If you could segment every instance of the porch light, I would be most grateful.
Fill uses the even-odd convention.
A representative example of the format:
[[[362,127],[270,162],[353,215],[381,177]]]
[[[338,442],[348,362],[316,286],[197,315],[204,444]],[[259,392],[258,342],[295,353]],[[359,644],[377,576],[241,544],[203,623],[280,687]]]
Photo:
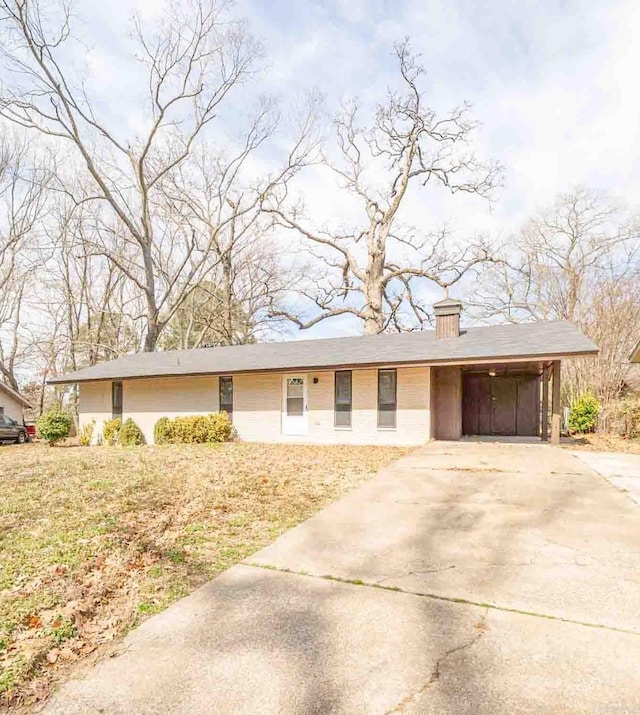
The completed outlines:
[[[494,370],[490,370],[492,371],[489,371],[489,375],[490,377],[494,377],[496,376],[496,372]]]

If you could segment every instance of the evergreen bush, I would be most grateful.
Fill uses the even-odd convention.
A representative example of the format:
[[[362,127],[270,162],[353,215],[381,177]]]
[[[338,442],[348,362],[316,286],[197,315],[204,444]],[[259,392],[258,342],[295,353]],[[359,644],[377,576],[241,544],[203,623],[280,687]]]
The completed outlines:
[[[600,404],[596,397],[590,392],[586,392],[578,398],[571,404],[568,422],[570,431],[574,433],[585,433],[595,431],[600,410]]]
[[[164,417],[157,422],[154,428],[154,438],[156,444],[192,444],[215,443],[229,441],[234,435],[233,426],[226,412],[203,415],[182,416],[172,419]]]
[[[132,418],[127,418],[120,428],[118,435],[118,441],[121,446],[135,446],[145,444],[144,436],[140,428]]]
[[[103,443],[107,446],[112,446],[118,443],[118,437],[121,426],[121,420],[118,418],[115,419],[107,420],[103,423]]]
[[[55,444],[59,441],[68,437],[73,423],[71,415],[65,411],[57,407],[52,407],[41,415],[36,422],[38,436],[45,440],[51,446]]]
[[[156,423],[154,427],[154,442],[159,445],[164,444],[170,444],[172,440],[172,421],[167,417],[161,417]]]
[[[90,446],[92,442],[93,434],[95,427],[95,420],[91,420],[91,422],[86,423],[80,430],[78,434],[79,442],[80,446]]]

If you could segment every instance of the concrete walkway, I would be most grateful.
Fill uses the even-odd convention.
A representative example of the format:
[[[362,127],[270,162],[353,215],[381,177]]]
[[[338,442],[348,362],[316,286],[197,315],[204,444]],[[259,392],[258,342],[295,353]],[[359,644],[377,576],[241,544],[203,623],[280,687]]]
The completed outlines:
[[[66,684],[45,708],[49,715],[85,713],[157,715],[216,713],[269,714],[344,713],[381,714],[394,713],[515,715],[519,713],[640,713],[640,512],[637,505],[571,453],[545,445],[433,443],[398,462],[375,479],[280,538],[275,543],[136,629],[124,641],[122,654],[96,666],[83,679]]]
[[[576,451],[575,455],[586,464],[606,478],[614,487],[625,493],[631,500],[640,505],[640,455],[635,454],[582,451]]]

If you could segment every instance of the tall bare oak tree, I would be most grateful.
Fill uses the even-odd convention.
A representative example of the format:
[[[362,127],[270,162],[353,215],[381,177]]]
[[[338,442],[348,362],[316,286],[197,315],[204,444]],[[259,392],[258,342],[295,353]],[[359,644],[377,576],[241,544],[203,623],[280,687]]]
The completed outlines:
[[[286,315],[304,329],[333,316],[349,314],[361,319],[365,333],[378,333],[389,328],[402,329],[428,320],[428,312],[414,289],[415,279],[423,279],[446,290],[477,264],[491,259],[492,249],[484,239],[472,237],[454,245],[447,230],[402,225],[402,212],[411,192],[438,187],[453,194],[461,192],[487,198],[499,181],[502,169],[496,162],[478,160],[471,145],[477,123],[469,117],[469,107],[465,104],[441,115],[427,106],[419,81],[423,72],[406,40],[393,48],[402,86],[402,92],[389,91],[386,102],[377,106],[371,126],[360,126],[358,102],[347,105],[334,122],[337,144],[335,155],[325,155],[324,163],[337,176],[342,188],[359,203],[362,220],[352,228],[315,227],[304,216],[304,208],[290,203],[287,193],[277,202],[267,202],[265,207],[277,224],[295,232],[306,241],[306,250],[324,265],[323,276],[301,293],[310,302],[314,315],[306,320],[291,312],[274,310],[275,314]]]

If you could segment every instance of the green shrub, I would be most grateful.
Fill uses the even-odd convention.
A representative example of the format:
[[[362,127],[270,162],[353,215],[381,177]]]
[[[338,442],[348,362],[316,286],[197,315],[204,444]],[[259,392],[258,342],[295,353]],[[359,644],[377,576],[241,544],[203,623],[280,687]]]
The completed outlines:
[[[169,444],[172,440],[172,421],[167,417],[161,417],[156,423],[154,427],[154,440],[155,444]]]
[[[38,436],[45,440],[49,445],[53,445],[59,441],[68,437],[73,421],[70,414],[56,407],[52,407],[41,415],[36,422]]]
[[[208,417],[208,442],[225,442],[231,440],[235,434],[235,431],[233,425],[226,412],[212,413]]]
[[[118,441],[121,446],[130,446],[141,445],[145,442],[143,433],[139,427],[132,418],[127,418],[120,428],[118,435]]]
[[[93,434],[95,426],[95,419],[94,419],[84,425],[80,430],[78,434],[79,442],[80,446],[90,446],[92,442]]]
[[[590,392],[586,392],[578,398],[571,404],[568,423],[571,432],[578,433],[593,432],[596,427],[600,410],[600,404],[596,397]]]
[[[171,420],[165,417],[159,419],[154,428],[154,437],[156,444],[193,444],[212,443],[229,441],[234,433],[233,426],[226,413],[215,413],[207,415],[180,416]]]
[[[208,430],[207,417],[198,415],[196,416],[190,416],[178,417],[173,420],[172,429],[172,436],[175,443],[191,444],[204,443],[208,442]]]
[[[119,432],[121,427],[121,420],[118,418],[115,419],[107,420],[103,423],[103,441],[105,445],[110,446],[117,444]]]

